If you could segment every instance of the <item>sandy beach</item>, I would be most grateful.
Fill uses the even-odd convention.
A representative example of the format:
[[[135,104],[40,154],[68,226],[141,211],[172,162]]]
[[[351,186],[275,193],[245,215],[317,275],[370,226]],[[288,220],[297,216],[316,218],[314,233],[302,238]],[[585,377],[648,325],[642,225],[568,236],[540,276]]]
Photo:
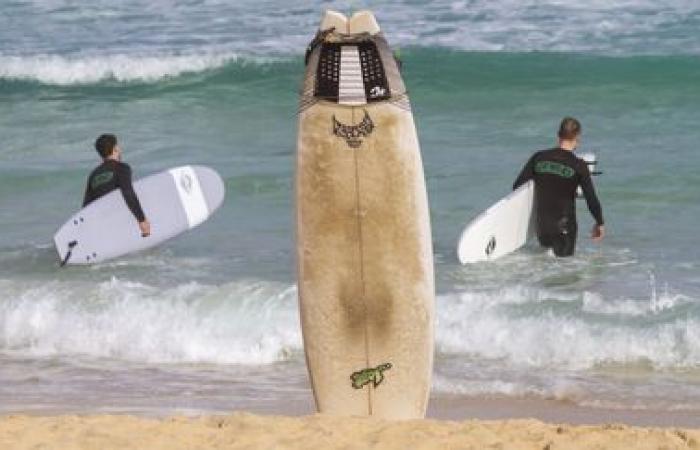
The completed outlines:
[[[691,430],[678,428],[640,428],[622,425],[577,426],[549,424],[534,420],[485,421],[439,421],[435,420],[392,422],[359,418],[342,418],[319,415],[300,417],[261,416],[244,413],[196,418],[175,417],[162,419],[141,418],[130,416],[59,416],[51,417],[5,416],[0,419],[0,448],[9,450],[44,449],[78,450],[143,449],[157,450],[198,449],[387,449],[504,449],[525,450],[627,449],[644,450],[700,449],[700,429]]]

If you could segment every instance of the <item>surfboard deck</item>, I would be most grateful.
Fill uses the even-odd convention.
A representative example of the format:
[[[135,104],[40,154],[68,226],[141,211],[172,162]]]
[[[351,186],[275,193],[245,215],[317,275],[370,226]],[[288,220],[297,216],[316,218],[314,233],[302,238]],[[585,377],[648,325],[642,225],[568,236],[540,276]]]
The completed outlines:
[[[318,100],[311,105],[303,97],[300,111],[296,176],[297,246],[300,307],[305,352],[317,408],[322,413],[390,418],[424,418],[430,390],[433,357],[434,283],[432,248],[427,196],[420,152],[413,118],[407,98],[382,101],[367,103],[360,97],[372,89],[346,92],[344,105],[342,84],[338,102]],[[380,30],[371,12],[363,12],[355,17],[356,29]],[[312,56],[307,72],[305,87],[312,91],[317,59]],[[337,29],[342,21],[335,15],[325,19]],[[385,72],[398,74],[398,68],[388,67]]]
[[[493,260],[499,258],[515,251],[522,247],[526,242],[533,229],[533,223],[534,181],[530,180],[497,202],[471,221],[462,232],[459,242],[457,251],[459,259],[462,264]]]
[[[214,211],[220,207],[224,198],[224,184],[220,176],[212,169],[202,166],[181,166],[137,180],[133,185],[145,214],[151,225],[151,236],[142,238],[136,219],[126,205],[120,190],[116,190],[96,200],[72,216],[55,234],[54,241],[60,260],[70,265],[81,265],[98,263],[156,246],[177,235],[198,225],[208,219]],[[66,259],[69,250],[71,255]]]

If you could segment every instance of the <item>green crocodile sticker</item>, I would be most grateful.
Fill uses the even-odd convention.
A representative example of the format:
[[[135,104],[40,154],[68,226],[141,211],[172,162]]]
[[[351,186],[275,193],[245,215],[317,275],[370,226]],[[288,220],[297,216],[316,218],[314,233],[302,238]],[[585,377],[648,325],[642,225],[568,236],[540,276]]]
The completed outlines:
[[[384,380],[384,372],[392,368],[392,363],[386,363],[373,368],[368,368],[355,372],[350,376],[352,383],[352,387],[356,389],[361,389],[368,384],[372,383],[375,388],[381,384]]]
[[[559,176],[565,178],[572,178],[575,173],[574,169],[564,164],[559,163],[550,161],[541,161],[535,164],[535,172],[539,174],[551,174]]]
[[[97,175],[92,179],[91,183],[91,187],[94,189],[112,180],[114,176],[114,174],[112,171],[108,171]]]

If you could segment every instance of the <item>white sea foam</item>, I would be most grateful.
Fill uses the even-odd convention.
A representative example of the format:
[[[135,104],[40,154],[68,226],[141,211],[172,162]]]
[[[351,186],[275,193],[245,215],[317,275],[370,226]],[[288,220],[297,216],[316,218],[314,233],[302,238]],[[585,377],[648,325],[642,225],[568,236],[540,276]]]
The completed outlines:
[[[447,377],[439,374],[433,378],[433,390],[438,393],[456,394],[469,396],[486,397],[544,398],[562,401],[578,402],[586,398],[587,393],[578,385],[564,380],[552,380],[547,384],[539,384],[533,380],[516,379],[510,380],[474,378],[467,376],[461,378]]]
[[[589,292],[584,292],[582,297],[583,301],[582,311],[590,313],[607,315],[640,316],[657,314],[671,310],[685,303],[691,303],[691,299],[685,295],[666,292],[659,295],[654,294],[648,301],[644,301],[628,299],[620,299],[611,302],[598,294]]]
[[[14,283],[4,283],[3,296],[0,302],[0,349],[7,352],[37,356],[80,355],[148,362],[201,362],[227,364],[265,364],[285,359],[302,348],[296,305],[296,291],[295,287],[256,281],[244,281],[218,286],[206,286],[195,283],[188,283],[165,290],[142,284],[113,279],[98,285],[52,282],[39,287],[21,287]]]
[[[261,364],[282,360],[302,350],[295,287],[260,281],[239,281],[219,286],[187,283],[161,291],[152,286],[114,279],[97,285],[85,282],[51,282],[39,287],[21,285],[17,280],[0,284],[3,293],[0,302],[0,350],[37,355],[77,354],[149,362],[195,362]],[[463,292],[438,297],[437,349],[440,354],[465,356],[479,360],[500,360],[516,367],[552,368],[566,370],[583,370],[609,365],[642,364],[661,369],[692,369],[700,365],[700,320],[691,299],[667,301],[670,306],[660,312],[648,301],[608,300],[593,292],[565,295],[559,292],[517,286],[488,292]],[[691,309],[677,314],[676,309],[686,307]]]
[[[466,292],[444,296],[438,299],[437,348],[444,354],[467,355],[474,358],[506,361],[517,366],[579,370],[610,364],[636,364],[643,362],[658,368],[694,368],[700,364],[700,318],[693,314],[671,314],[661,319],[651,303],[626,301],[610,301],[611,305],[594,293],[583,293],[567,298],[558,293],[545,290],[515,287],[487,292]],[[642,314],[647,314],[649,320],[639,321]],[[563,306],[547,305],[546,302],[553,302]]]
[[[60,85],[92,84],[103,81],[132,82],[152,82],[189,73],[196,73],[216,69],[237,60],[237,55],[230,53],[217,54],[148,56],[119,54],[108,56],[94,56],[66,57],[54,55],[20,56],[0,56],[0,78],[10,80],[37,81],[45,84]]]
[[[493,380],[488,381],[466,377],[459,379],[437,375],[433,379],[433,383],[432,387],[434,392],[472,396],[496,396],[519,397],[529,397],[527,396],[541,397],[546,396],[546,391],[527,384],[513,381]]]
[[[467,50],[546,51],[577,51],[616,54],[641,53],[697,53],[700,49],[700,43],[696,33],[690,32],[690,18],[697,17],[700,7],[697,2],[678,0],[662,4],[649,0],[637,0],[621,2],[594,1],[583,3],[572,0],[507,0],[487,1],[471,1],[431,2],[429,14],[425,9],[416,8],[412,11],[400,10],[399,14],[409,16],[412,23],[420,23],[413,36],[403,36],[404,41],[421,45],[436,45]]]
[[[438,373],[433,379],[433,393],[445,395],[454,395],[483,398],[499,398],[542,399],[571,403],[590,408],[614,410],[639,410],[698,411],[698,404],[694,400],[699,392],[694,386],[672,385],[655,386],[619,384],[613,379],[570,377],[563,373],[548,372],[539,377],[521,373],[513,374],[504,379],[502,374],[493,373],[491,378],[475,377],[470,373],[462,377],[449,377]]]

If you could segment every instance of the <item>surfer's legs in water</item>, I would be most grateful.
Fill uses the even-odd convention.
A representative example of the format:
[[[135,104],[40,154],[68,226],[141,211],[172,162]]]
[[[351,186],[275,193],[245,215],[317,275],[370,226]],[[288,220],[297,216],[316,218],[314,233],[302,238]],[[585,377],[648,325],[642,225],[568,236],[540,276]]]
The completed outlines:
[[[557,257],[566,257],[574,255],[577,236],[577,227],[576,222],[567,218],[563,218],[557,222],[555,227],[553,227],[549,230],[545,229],[538,233],[538,240],[543,247],[551,248]]]

